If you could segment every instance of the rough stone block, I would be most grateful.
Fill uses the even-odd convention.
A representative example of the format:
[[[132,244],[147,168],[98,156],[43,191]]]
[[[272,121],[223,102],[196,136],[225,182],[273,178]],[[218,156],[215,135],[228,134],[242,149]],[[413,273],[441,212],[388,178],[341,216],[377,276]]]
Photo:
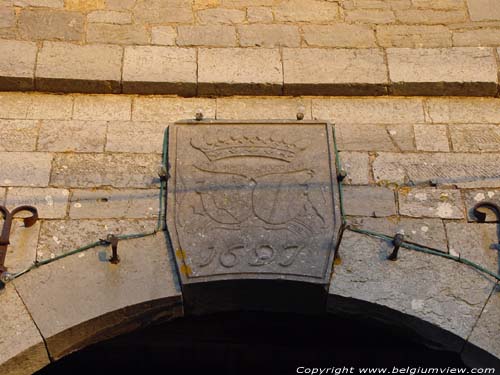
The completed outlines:
[[[387,256],[392,252],[393,244],[367,236],[346,231],[340,247],[340,264],[335,266],[330,287],[330,295],[333,300],[330,308],[335,309],[335,296],[342,297],[343,301],[357,300],[368,302],[366,310],[353,312],[360,316],[375,316],[381,307],[386,307],[418,319],[413,320],[406,316],[401,322],[402,315],[396,314],[391,321],[395,324],[400,324],[412,329],[418,334],[448,350],[461,351],[465,340],[470,334],[493,287],[493,282],[468,266],[433,255],[402,249],[396,262],[387,261]],[[449,332],[438,331],[427,323],[435,325]],[[388,309],[383,316],[387,319]]]
[[[33,265],[36,259],[36,249],[38,241],[40,229],[40,222],[35,223],[32,227],[26,228],[22,220],[15,220],[12,224],[10,235],[10,244],[8,248],[5,263],[8,272],[15,274],[24,271]],[[3,225],[2,219],[0,221]]]
[[[136,22],[144,24],[155,24],[178,23],[192,23],[194,19],[192,9],[192,0],[171,0],[167,1],[161,0],[138,0],[133,8],[134,18]]]
[[[52,159],[52,155],[47,153],[33,152],[0,152],[0,186],[38,186],[43,187],[48,186]]]
[[[496,46],[500,45],[500,33],[498,29],[492,28],[488,28],[484,27],[480,29],[464,30],[453,31],[453,46],[472,46],[476,47],[481,46]]]
[[[197,12],[198,20],[203,24],[234,24],[243,23],[247,14],[244,10],[221,8],[210,8],[208,9],[201,10]]]
[[[90,219],[86,220],[51,220],[42,222],[37,252],[37,259],[42,260],[50,259],[78,248],[94,241],[104,238],[109,234],[120,235],[151,232],[155,229],[157,223],[157,219],[141,220],[101,219]]]
[[[347,124],[337,123],[336,127],[337,143],[339,150],[356,151],[411,151],[415,150],[413,133],[413,129],[411,125],[389,125],[385,126],[377,125],[365,125]]]
[[[104,8],[106,0],[64,0],[65,4],[65,8],[69,10],[73,10],[83,12],[91,11]]]
[[[100,187],[104,186],[123,187],[134,187],[141,188],[158,186],[157,169],[161,161],[161,156],[156,155],[104,154],[56,154],[51,176],[51,184],[55,186],[68,187]]]
[[[28,40],[50,40],[73,41],[80,41],[83,39],[84,27],[84,18],[83,14],[79,12],[75,12],[45,9],[41,8],[37,9],[26,8],[21,10],[18,21],[19,32],[22,38]]]
[[[263,7],[249,7],[248,6],[246,15],[248,22],[253,23],[269,23],[273,21],[274,20],[274,16],[271,8]]]
[[[12,209],[21,205],[31,205],[36,207],[40,218],[45,219],[64,218],[66,215],[69,192],[67,189],[44,188],[9,188],[6,201],[7,208]]]
[[[280,2],[274,9],[275,20],[282,22],[331,22],[334,20],[339,18],[339,6],[337,3],[314,0],[305,2],[301,0],[291,0]],[[250,4],[254,6],[259,4]]]
[[[241,46],[250,47],[278,47],[282,46],[289,47],[299,47],[301,40],[298,27],[294,25],[268,25],[257,24],[253,25],[242,25],[238,27],[239,41]]]
[[[132,23],[131,13],[127,12],[118,11],[114,11],[96,10],[97,11],[90,12],[87,16],[87,21],[91,23],[99,23],[120,24],[128,24]]]
[[[399,211],[401,215],[413,217],[434,217],[446,219],[460,219],[464,218],[464,208],[460,192],[459,190],[445,189],[447,190],[428,188],[418,188],[412,189],[404,188],[399,190]]]
[[[232,7],[239,8],[251,6],[270,6],[274,4],[276,0],[221,0],[222,2],[222,6],[227,7]],[[204,1],[208,2],[212,2],[215,0],[204,0]]]
[[[498,242],[496,224],[481,224],[471,223],[449,222],[445,224],[449,242],[449,248],[450,254],[457,256],[459,255],[464,258],[476,263],[495,273],[498,273],[498,252],[490,247]]]
[[[433,218],[416,219],[410,218],[387,218],[351,217],[348,221],[354,228],[373,231],[379,233],[392,237],[397,233],[401,233],[405,236],[405,240],[412,243],[416,243],[439,250],[445,253],[448,251],[448,244],[445,231],[445,227],[442,220]]]
[[[446,152],[450,150],[447,132],[447,127],[444,125],[414,125],[415,139],[416,147],[418,151],[442,151]]]
[[[131,108],[132,98],[128,96],[112,96],[96,95],[94,96],[77,96],[74,101],[73,118],[79,120],[104,120],[108,121],[113,120],[131,120]]]
[[[173,122],[188,119],[194,119],[198,109],[201,109],[205,118],[215,118],[216,103],[215,99],[189,98],[182,99],[176,98],[146,97],[138,97],[134,99],[132,118],[135,121]]]
[[[486,98],[432,98],[427,100],[425,104],[427,108],[426,112],[427,122],[438,123],[462,123],[466,124],[475,123],[500,123],[500,99]]]
[[[239,119],[243,120],[274,119],[295,119],[297,113],[300,109],[304,110],[304,119],[311,119],[311,103],[309,99],[301,98],[288,98],[217,98],[217,115],[218,119]]]
[[[458,125],[449,125],[451,139],[454,151],[473,152],[498,152],[500,148],[500,125],[472,124],[470,125],[464,124]]]
[[[114,265],[102,258],[109,258],[109,249],[96,248],[57,261],[29,273],[15,282],[17,289],[46,341],[51,357],[57,359],[89,344],[130,330],[136,327],[137,319],[148,322],[158,319],[174,318],[181,314],[180,295],[168,256],[165,236],[161,233],[155,236],[120,242],[120,264]],[[83,268],[95,272],[80,272]]]
[[[36,146],[36,140],[38,133],[37,121],[27,120],[0,120],[0,137],[1,141],[0,146],[0,152],[13,151],[34,151]]]
[[[237,45],[236,31],[234,26],[218,25],[196,26],[189,26],[181,26],[177,27],[177,37],[176,41],[179,46],[201,46],[224,47],[233,47]]]
[[[87,42],[92,43],[103,43],[129,45],[148,44],[150,40],[149,32],[145,26],[140,25],[93,23],[89,23],[87,26]]]
[[[106,139],[106,151],[111,152],[146,153],[162,153],[163,137],[166,126],[165,122],[147,122],[113,121],[108,124],[108,131]]]
[[[98,92],[111,93],[120,91],[122,48],[118,46],[100,45],[78,45],[67,43],[45,42],[38,55],[36,75],[36,86],[38,90],[49,91],[74,92]]]
[[[475,190],[463,190],[463,192],[467,214],[468,221],[477,222],[477,218],[473,214],[473,207],[478,203],[486,201],[491,202],[500,206],[500,189],[483,189],[479,190],[473,189]],[[496,222],[498,219],[494,213],[489,210],[482,210],[486,215],[486,222]]]
[[[369,156],[367,153],[351,152],[340,152],[340,156],[342,169],[346,171],[347,175],[343,182],[343,183],[348,184],[360,185],[369,183]]]
[[[409,153],[405,154],[391,153],[380,153],[373,163],[373,170],[375,181],[381,183],[394,183],[401,184],[408,183],[419,184],[432,182],[443,185],[456,185],[460,187],[495,187],[500,186],[500,155],[493,154],[451,153]]]
[[[293,49],[285,48],[283,52],[284,86],[284,92],[288,95],[380,95],[385,94],[388,81],[383,53],[375,49],[363,49],[359,50],[345,49]]]
[[[452,35],[450,30],[446,27],[442,25],[423,26],[407,25],[382,25],[377,27],[377,39],[381,47],[395,47],[420,48],[451,47],[452,43]]]
[[[26,112],[26,118],[31,119],[70,119],[72,115],[73,105],[73,96],[61,95],[33,94],[27,96],[26,100],[29,102]]]
[[[411,9],[409,10],[399,10],[395,11],[397,21],[404,24],[449,24],[465,22],[467,21],[467,13],[465,9],[455,10],[444,10],[422,9]]]
[[[375,33],[372,28],[364,25],[340,24],[336,24],[334,25],[307,25],[302,27],[305,42],[308,46],[325,47],[336,47],[361,48],[376,47]]]
[[[0,90],[4,91],[15,90],[32,90],[34,87],[34,75],[37,50],[36,43],[30,42],[7,40],[0,40],[0,54],[2,57],[0,60]]]
[[[133,8],[136,2],[136,0],[106,0],[105,3],[106,8],[108,9],[121,10],[126,9],[128,10]]]
[[[128,93],[171,94],[177,94],[183,96],[193,96],[196,92],[196,77],[197,72],[196,55],[196,51],[192,49],[170,47],[150,46],[132,46],[125,48],[124,64],[123,69],[123,91]]]
[[[412,0],[413,6],[417,8],[438,9],[448,10],[455,9],[464,9],[464,4],[462,0]]]
[[[493,0],[467,0],[467,4],[470,16],[472,21],[496,21],[500,20],[500,5],[497,1]]]
[[[354,23],[381,24],[392,23],[395,21],[395,17],[394,12],[390,10],[372,9],[353,9],[345,12],[345,18],[346,22]]]
[[[73,219],[82,219],[115,218],[119,219],[140,218],[152,218],[158,216],[159,204],[159,189],[138,189],[130,190],[100,189],[98,190],[73,190],[70,203],[69,217]]]
[[[175,41],[177,37],[177,33],[175,28],[171,26],[156,26],[152,28],[152,45],[166,45],[171,46],[175,45]]]
[[[5,374],[14,375],[22,375],[34,373],[50,363],[46,349],[42,338],[35,324],[13,285],[9,285],[5,289],[1,296],[0,313],[3,317],[0,324],[0,328],[2,333],[2,339],[0,342],[0,371]]]
[[[37,147],[39,151],[68,152],[103,152],[104,148],[106,133],[106,123],[103,121],[85,121],[71,120],[67,121],[51,120],[46,120],[42,122]]]
[[[476,48],[457,47],[444,49],[388,49],[387,54],[390,78],[392,82],[392,92],[397,95],[457,95],[480,96],[496,96],[498,80],[498,70],[493,50]]]
[[[313,118],[328,120],[334,122],[350,123],[369,124],[390,124],[413,123],[424,123],[424,115],[423,104],[422,99],[412,98],[330,98],[328,99],[313,99],[312,104]]]
[[[7,6],[3,4],[0,4],[0,28],[14,28],[16,24],[16,17],[15,12],[13,7]]]
[[[343,191],[344,195],[344,212],[348,215],[358,216],[377,217],[391,216],[397,214],[394,193],[392,190],[384,187],[372,186],[345,186]]]
[[[235,95],[239,94],[250,95],[278,95],[282,93],[283,76],[280,52],[274,49],[240,48],[224,49],[219,48],[215,49],[200,49],[198,53],[198,95]]]
[[[37,7],[58,8],[64,8],[64,0],[15,0],[13,3],[14,6],[25,7]]]

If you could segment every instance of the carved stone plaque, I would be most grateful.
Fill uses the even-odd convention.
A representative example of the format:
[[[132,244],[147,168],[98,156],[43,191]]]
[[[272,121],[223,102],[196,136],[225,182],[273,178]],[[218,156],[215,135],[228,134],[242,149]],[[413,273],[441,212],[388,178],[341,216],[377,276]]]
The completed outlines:
[[[226,294],[225,298],[234,302],[237,284],[251,294],[252,285],[259,285],[271,291],[273,280],[279,282],[281,288],[287,280],[294,285],[304,284],[321,286],[328,285],[340,221],[337,196],[336,173],[333,155],[332,129],[328,124],[317,122],[255,122],[243,123],[205,121],[178,123],[170,128],[169,156],[170,170],[167,211],[168,225],[185,298],[197,301],[196,294],[208,296],[209,284],[216,281],[217,291],[211,298],[216,299]],[[265,284],[252,282],[266,280]],[[251,298],[259,299],[258,293]],[[277,297],[267,296],[270,301]]]

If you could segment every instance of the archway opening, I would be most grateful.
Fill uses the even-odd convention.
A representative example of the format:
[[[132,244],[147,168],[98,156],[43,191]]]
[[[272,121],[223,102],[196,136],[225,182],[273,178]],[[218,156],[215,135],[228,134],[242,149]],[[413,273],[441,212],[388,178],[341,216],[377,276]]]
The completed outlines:
[[[152,326],[93,345],[60,360],[39,371],[36,375],[83,374],[118,374],[175,373],[192,374],[212,373],[223,374],[296,374],[299,367],[354,368],[356,373],[361,367],[385,367],[389,369],[408,367],[416,368],[441,367],[466,367],[457,353],[434,350],[421,344],[411,334],[372,320],[354,319],[330,315],[320,316],[310,316],[276,313],[233,312],[197,317],[188,317]]]

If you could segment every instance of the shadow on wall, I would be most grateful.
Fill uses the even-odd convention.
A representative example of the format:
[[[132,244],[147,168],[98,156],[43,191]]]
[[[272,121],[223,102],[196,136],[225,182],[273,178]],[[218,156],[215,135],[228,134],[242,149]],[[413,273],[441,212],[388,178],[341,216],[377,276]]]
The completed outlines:
[[[40,371],[35,375],[84,374],[147,374],[151,373],[186,374],[295,374],[300,366],[336,368],[337,372],[330,370],[332,374],[338,373],[343,366],[349,367],[341,373],[358,373],[358,369],[364,366],[394,368],[413,367],[466,368],[458,354],[430,349],[415,341],[415,337],[371,320],[345,318],[331,315],[319,316],[310,316],[276,313],[223,313],[198,317],[189,317],[150,327],[97,344],[70,355]]]

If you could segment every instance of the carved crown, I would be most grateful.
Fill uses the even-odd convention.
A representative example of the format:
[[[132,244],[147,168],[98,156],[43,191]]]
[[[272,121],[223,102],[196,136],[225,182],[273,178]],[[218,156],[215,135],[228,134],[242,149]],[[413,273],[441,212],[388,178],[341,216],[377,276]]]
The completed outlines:
[[[195,139],[191,139],[191,145],[205,154],[209,160],[213,161],[226,158],[247,156],[248,157],[266,157],[291,162],[299,152],[303,151],[305,147],[300,146],[295,143],[289,143],[282,139],[279,140],[272,137],[250,136],[242,135],[244,136],[232,136],[214,141]]]

